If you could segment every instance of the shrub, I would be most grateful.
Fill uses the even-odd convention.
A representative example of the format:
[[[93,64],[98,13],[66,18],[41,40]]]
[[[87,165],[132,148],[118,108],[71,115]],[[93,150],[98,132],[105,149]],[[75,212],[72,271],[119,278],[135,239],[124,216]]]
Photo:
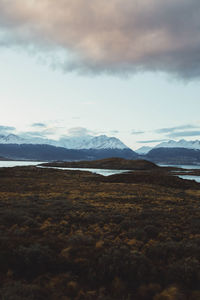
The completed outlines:
[[[2,300],[41,300],[48,299],[49,297],[49,295],[40,287],[33,284],[29,284],[23,283],[18,281],[18,282],[13,283],[5,286],[0,290],[0,295]]]
[[[53,261],[54,263],[54,255],[48,246],[44,246],[39,244],[33,244],[27,247],[21,246],[19,246],[15,251],[15,256],[16,254],[14,270],[15,271],[17,275],[22,276],[33,277],[42,274],[43,272],[47,272],[52,266]]]
[[[166,289],[160,293],[156,295],[153,299],[154,300],[185,300],[186,298],[182,292],[176,287],[172,286],[173,287],[170,287]]]

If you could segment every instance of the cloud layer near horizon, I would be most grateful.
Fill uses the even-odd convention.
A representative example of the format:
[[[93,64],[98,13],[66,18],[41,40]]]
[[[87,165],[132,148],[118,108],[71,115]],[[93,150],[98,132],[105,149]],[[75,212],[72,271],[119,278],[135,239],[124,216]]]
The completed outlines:
[[[97,72],[105,71],[116,73],[120,72],[154,71],[164,71],[185,78],[200,77],[200,0],[170,0],[166,1],[160,0],[87,0],[42,0],[38,1],[34,0],[25,1],[21,0],[0,0],[0,45],[17,44],[33,44],[40,47],[61,48],[72,54],[71,61],[63,61],[62,65],[63,69],[75,68]]]

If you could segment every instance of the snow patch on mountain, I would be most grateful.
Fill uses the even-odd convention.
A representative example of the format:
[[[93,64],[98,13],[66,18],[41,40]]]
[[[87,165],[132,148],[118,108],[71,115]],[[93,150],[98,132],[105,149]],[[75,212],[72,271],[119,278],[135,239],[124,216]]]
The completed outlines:
[[[154,148],[162,148],[160,147],[169,148],[183,148],[192,149],[196,149],[200,150],[200,142],[199,140],[191,141],[187,141],[183,139],[182,139],[178,141],[170,140],[167,142],[163,142],[155,146],[157,147]]]
[[[98,136],[94,136],[86,135],[87,136],[73,137],[69,137],[60,139],[58,142],[60,146],[70,149],[127,149],[128,147],[118,139],[114,137],[108,137],[105,135]]]

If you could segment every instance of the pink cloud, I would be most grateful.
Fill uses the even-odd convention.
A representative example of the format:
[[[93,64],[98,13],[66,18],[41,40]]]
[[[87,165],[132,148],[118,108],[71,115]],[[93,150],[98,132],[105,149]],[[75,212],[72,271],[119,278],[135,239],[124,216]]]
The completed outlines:
[[[200,4],[199,0],[126,0],[55,0],[31,0],[27,1],[21,0],[0,0],[0,28],[11,35],[9,42],[22,43],[32,43],[37,46],[56,47],[69,51],[74,55],[74,59],[71,63],[71,68],[83,68],[95,71],[104,71],[117,72],[125,70],[131,72],[143,70],[155,70],[178,74],[183,77],[200,76]],[[70,66],[64,62],[63,68]]]

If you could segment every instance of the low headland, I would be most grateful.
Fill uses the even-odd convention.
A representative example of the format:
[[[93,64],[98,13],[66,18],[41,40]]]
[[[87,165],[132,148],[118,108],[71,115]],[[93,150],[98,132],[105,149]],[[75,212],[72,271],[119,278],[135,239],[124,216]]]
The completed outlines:
[[[74,161],[66,162],[68,161],[62,162],[64,161],[53,162],[42,164],[42,166],[56,167],[75,168],[86,168],[107,169],[114,170],[112,169],[119,170],[147,170],[158,169],[159,167],[155,164],[149,161],[143,160],[132,160],[120,158],[109,158],[105,159],[89,161]]]

